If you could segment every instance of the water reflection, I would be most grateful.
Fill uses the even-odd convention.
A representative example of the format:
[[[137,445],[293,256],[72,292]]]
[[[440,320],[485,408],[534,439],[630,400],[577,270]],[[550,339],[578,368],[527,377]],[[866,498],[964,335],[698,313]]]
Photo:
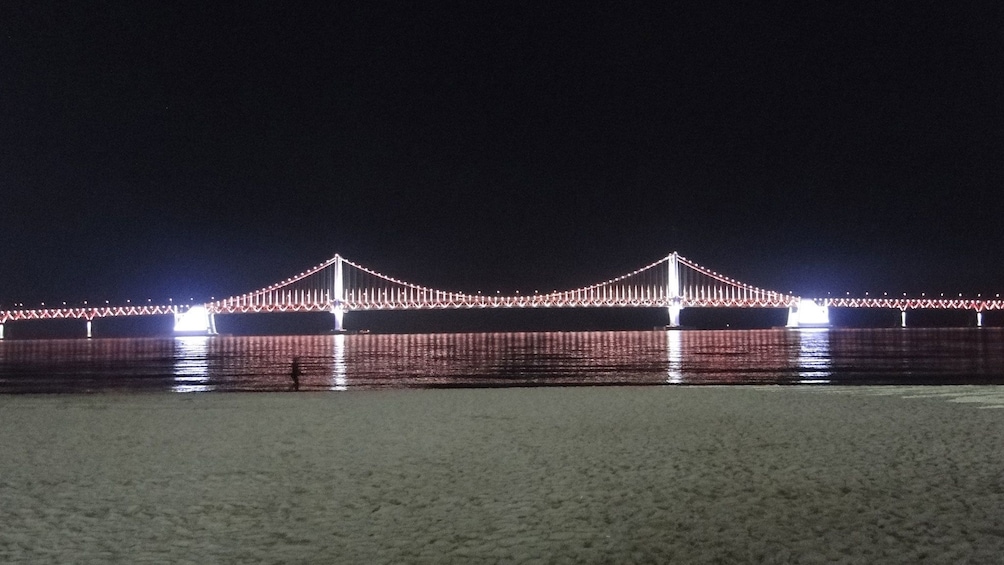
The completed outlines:
[[[202,392],[212,390],[212,387],[206,384],[209,380],[208,370],[209,336],[179,336],[174,339],[174,365],[173,369],[174,381],[172,392]]]
[[[227,391],[289,391],[292,359],[304,360],[301,390],[331,390],[513,386],[836,383],[845,384],[964,383],[1004,383],[1004,329],[936,329],[881,330],[817,329],[603,332],[503,333],[396,335],[232,336],[125,339],[0,341],[0,393],[31,392],[93,392],[114,390]]]
[[[332,375],[332,385],[329,390],[342,391],[347,390],[347,366],[345,358],[345,344],[346,336],[342,334],[333,335],[333,352]]]
[[[805,328],[797,330],[792,330],[798,337],[798,355],[796,361],[796,366],[800,382],[804,384],[825,384],[830,382],[829,378],[832,372],[832,359],[830,351],[830,330],[826,328]]]
[[[666,332],[667,336],[667,343],[666,343],[668,363],[667,373],[668,373],[667,383],[672,384],[679,384],[683,382],[682,364],[683,360],[682,341],[682,336],[683,332],[680,330],[670,330]]]

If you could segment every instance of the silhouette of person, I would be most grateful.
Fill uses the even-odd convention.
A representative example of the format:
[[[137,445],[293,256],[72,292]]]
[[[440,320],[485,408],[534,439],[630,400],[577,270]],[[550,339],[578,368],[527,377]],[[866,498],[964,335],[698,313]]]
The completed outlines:
[[[300,383],[299,378],[302,374],[300,366],[300,361],[299,357],[294,357],[292,362],[291,373],[291,378],[293,382],[293,390],[298,392]]]

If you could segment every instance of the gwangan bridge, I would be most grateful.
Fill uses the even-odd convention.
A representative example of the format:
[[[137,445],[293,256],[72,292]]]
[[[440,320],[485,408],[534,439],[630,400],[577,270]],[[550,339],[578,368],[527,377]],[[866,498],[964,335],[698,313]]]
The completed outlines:
[[[0,340],[6,323],[27,320],[86,319],[87,338],[92,336],[92,320],[106,317],[174,315],[176,332],[215,334],[215,315],[279,312],[328,312],[333,313],[336,331],[342,331],[346,312],[376,310],[627,307],[664,308],[668,311],[668,328],[680,327],[680,312],[685,308],[788,308],[788,327],[829,326],[829,308],[872,308],[901,310],[901,326],[906,326],[906,312],[915,308],[975,311],[977,326],[982,326],[983,311],[1004,310],[1004,303],[998,295],[993,299],[976,298],[850,297],[807,298],[752,286],[706,268],[675,253],[626,274],[573,290],[511,295],[454,292],[434,289],[387,276],[337,255],[297,275],[255,291],[198,305],[115,305],[50,308],[19,308],[0,311]]]

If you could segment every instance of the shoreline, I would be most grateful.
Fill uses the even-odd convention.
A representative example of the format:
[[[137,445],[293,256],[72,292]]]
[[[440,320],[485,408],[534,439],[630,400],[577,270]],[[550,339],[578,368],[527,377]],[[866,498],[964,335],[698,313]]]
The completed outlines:
[[[899,562],[989,562],[1004,552],[1003,412],[1004,392],[993,386],[888,387],[706,386],[600,387],[351,391],[326,395],[302,393],[0,395],[0,561],[390,562],[696,561],[754,562],[832,560]]]

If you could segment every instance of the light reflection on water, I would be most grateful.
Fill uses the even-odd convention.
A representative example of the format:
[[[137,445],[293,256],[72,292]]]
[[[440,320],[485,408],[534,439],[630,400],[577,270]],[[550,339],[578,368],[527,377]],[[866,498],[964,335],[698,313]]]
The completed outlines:
[[[333,335],[332,383],[331,390],[338,391],[343,391],[347,390],[347,365],[345,359],[345,346],[346,336],[343,334]]]
[[[799,369],[800,384],[825,384],[830,382],[828,378],[831,374],[830,337],[830,328],[806,328],[793,331],[797,333],[799,340],[799,353],[796,364]]]
[[[300,390],[337,391],[366,389],[506,386],[708,384],[862,384],[1004,383],[1004,331],[997,328],[947,330],[941,329],[845,330],[841,329],[601,332],[276,336],[239,337],[229,336],[125,339],[0,341],[0,392],[67,392],[125,390],[161,390],[181,392],[226,391],[279,391],[291,389],[291,361],[299,356],[303,373]]]
[[[682,367],[683,356],[682,347],[682,330],[671,330],[666,332],[668,365],[667,370],[668,376],[667,383],[672,384],[680,384],[684,382]]]
[[[180,336],[174,339],[175,348],[174,359],[174,379],[175,383],[172,387],[173,392],[204,392],[212,389],[207,383],[209,381],[208,370],[209,336]]]

